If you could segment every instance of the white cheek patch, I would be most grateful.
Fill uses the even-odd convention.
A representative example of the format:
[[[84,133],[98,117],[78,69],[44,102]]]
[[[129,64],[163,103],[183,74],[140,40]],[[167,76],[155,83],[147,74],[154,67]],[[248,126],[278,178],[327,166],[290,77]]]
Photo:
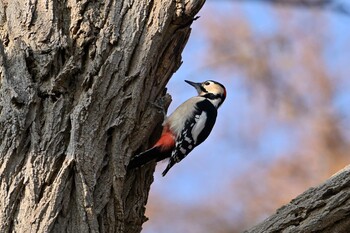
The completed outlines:
[[[196,145],[197,141],[199,135],[202,131],[204,129],[207,118],[207,116],[206,112],[203,111],[201,115],[196,116],[196,123],[191,132],[195,143]]]
[[[206,88],[209,93],[218,94],[223,92],[222,88],[220,86],[213,84],[212,84]]]

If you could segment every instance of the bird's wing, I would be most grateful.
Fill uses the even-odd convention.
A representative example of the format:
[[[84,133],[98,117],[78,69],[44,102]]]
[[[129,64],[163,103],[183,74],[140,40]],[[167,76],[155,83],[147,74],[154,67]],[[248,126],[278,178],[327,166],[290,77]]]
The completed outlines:
[[[173,165],[179,162],[189,154],[195,147],[203,142],[209,135],[215,123],[217,113],[216,109],[209,101],[205,100],[198,103],[196,107],[196,111],[194,112],[194,116],[189,118],[186,122],[179,135],[177,136],[175,148],[172,153],[167,167],[163,173],[163,177]]]

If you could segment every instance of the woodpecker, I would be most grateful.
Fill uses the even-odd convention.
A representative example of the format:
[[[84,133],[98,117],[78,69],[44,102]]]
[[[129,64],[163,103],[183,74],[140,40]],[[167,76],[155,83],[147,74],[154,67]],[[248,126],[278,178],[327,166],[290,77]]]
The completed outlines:
[[[172,166],[179,162],[190,153],[193,149],[204,141],[209,135],[215,123],[217,115],[217,110],[225,100],[226,96],[226,90],[223,85],[215,81],[209,80],[201,83],[197,83],[186,80],[184,81],[193,86],[197,91],[199,95],[189,99],[180,105],[163,123],[163,130],[160,138],[153,147],[139,154],[132,158],[128,166],[129,169],[139,167],[153,160],[157,162],[169,158],[169,163],[161,175],[165,176]]]

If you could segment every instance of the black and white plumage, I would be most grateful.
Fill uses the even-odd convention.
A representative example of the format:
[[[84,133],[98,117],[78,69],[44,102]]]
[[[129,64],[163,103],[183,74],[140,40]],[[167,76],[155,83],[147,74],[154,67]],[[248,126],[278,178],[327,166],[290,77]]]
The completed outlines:
[[[141,166],[153,160],[159,161],[169,157],[169,161],[168,165],[162,174],[165,176],[171,167],[182,160],[185,157],[197,146],[203,142],[209,135],[215,123],[217,115],[217,110],[225,100],[226,96],[226,88],[221,84],[211,80],[200,83],[196,83],[185,80],[185,81],[197,89],[198,95],[189,99],[179,106],[164,122],[162,135],[155,145],[151,148],[134,157],[130,162],[128,166],[129,168],[133,168]]]
[[[172,166],[179,162],[190,153],[193,149],[204,141],[209,135],[215,123],[217,115],[217,110],[207,99],[203,99],[198,102],[193,106],[195,106],[192,117],[188,118],[180,132],[176,139],[175,148],[172,152],[169,161],[168,165],[163,173],[164,176],[169,170]]]

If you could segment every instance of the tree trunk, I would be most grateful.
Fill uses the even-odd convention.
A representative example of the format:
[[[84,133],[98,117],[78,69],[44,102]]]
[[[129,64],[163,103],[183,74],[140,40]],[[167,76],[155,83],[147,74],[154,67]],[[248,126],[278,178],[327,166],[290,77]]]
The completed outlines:
[[[164,114],[161,108],[166,109],[171,101],[164,88],[168,80],[181,64],[181,53],[188,39],[193,19],[205,0],[163,0],[159,1],[115,0],[78,1],[72,0],[0,0],[0,56],[1,62],[0,97],[0,232],[139,232],[144,221],[144,207],[153,178],[154,163],[139,170],[127,172],[126,167],[131,156],[149,146],[160,130]]]
[[[292,233],[296,232],[301,233],[317,232],[330,233],[348,233],[350,230],[350,167],[348,167],[332,177],[323,184],[315,188],[311,188],[293,200],[288,204],[278,209],[276,213],[268,218],[264,222],[245,232],[247,233],[288,232]]]

